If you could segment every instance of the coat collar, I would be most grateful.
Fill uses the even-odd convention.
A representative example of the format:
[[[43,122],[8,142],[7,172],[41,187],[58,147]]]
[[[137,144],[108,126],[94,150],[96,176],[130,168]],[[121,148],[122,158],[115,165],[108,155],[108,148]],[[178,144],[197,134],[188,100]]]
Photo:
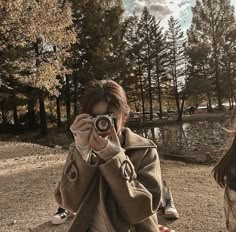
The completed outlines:
[[[124,128],[123,130],[125,138],[125,140],[123,148],[127,150],[130,149],[150,148],[156,148],[156,146],[154,142],[150,140],[140,136],[137,134],[133,132],[128,128]]]

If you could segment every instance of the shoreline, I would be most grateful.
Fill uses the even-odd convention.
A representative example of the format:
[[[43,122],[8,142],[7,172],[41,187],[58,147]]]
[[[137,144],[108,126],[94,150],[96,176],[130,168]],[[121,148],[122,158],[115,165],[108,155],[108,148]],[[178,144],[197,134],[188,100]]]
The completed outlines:
[[[173,134],[174,131],[178,137],[177,129],[172,132],[167,128],[165,130],[169,131],[169,134],[165,135],[163,141],[157,140],[160,139],[153,134],[151,135],[155,137],[150,138],[157,144],[159,155],[165,160],[171,160],[180,161],[188,163],[205,164],[211,164],[215,163],[224,151],[223,146],[227,140],[226,137],[218,133],[216,137],[212,131],[207,128],[200,127],[192,125],[190,125],[196,129],[189,134],[187,131],[187,135],[182,135],[187,146],[179,146],[178,142]],[[39,130],[29,131],[22,133],[14,134],[10,133],[6,134],[0,134],[0,141],[21,142],[34,143],[53,148],[56,148],[64,150],[68,150],[69,144],[73,143],[73,137],[68,129],[61,127],[63,128],[49,128],[47,136],[41,136]],[[227,112],[206,113],[191,115],[184,115],[182,123],[177,123],[175,119],[164,119],[160,120],[146,121],[142,124],[138,124],[128,125],[131,129],[142,134],[142,130],[165,126],[177,127],[183,123],[192,122],[221,120],[223,121],[235,116],[233,111],[225,111]]]
[[[225,112],[205,113],[197,113],[193,115],[183,115],[182,121],[180,122],[176,121],[177,117],[173,118],[174,117],[167,119],[160,119],[148,120],[140,122],[133,121],[131,120],[127,122],[127,126],[133,129],[147,128],[154,127],[162,126],[176,124],[180,124],[188,122],[199,121],[215,120],[218,119],[222,120],[226,118],[233,117],[235,113],[234,111],[225,111]]]

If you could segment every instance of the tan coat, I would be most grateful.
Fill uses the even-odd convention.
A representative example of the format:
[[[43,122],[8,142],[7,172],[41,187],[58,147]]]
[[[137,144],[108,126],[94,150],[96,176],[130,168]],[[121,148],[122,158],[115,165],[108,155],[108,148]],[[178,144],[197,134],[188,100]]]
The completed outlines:
[[[110,232],[126,232],[130,231],[143,232],[159,232],[156,213],[161,199],[161,178],[160,163],[155,144],[151,141],[140,136],[134,133],[129,129],[125,127],[125,141],[123,147],[126,151],[121,151],[110,160],[105,163],[94,154],[89,162],[84,161],[73,143],[70,147],[69,152],[60,182],[55,192],[55,197],[58,204],[62,207],[77,213],[70,227],[69,232],[86,232],[88,228],[98,203],[100,200],[102,207],[106,222]]]

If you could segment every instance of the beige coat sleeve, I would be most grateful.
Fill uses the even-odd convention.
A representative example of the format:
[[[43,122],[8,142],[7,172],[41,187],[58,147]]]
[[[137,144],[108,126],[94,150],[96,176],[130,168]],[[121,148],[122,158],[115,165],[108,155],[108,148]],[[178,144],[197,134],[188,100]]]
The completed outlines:
[[[98,162],[92,163],[86,162],[82,157],[73,143],[70,147],[68,156],[66,162],[64,166],[62,175],[59,183],[55,191],[55,198],[57,203],[62,207],[71,211],[72,212],[76,212],[80,204],[84,198],[90,186],[93,181],[95,176],[98,171]]]
[[[128,157],[123,150],[110,160],[103,164],[99,166],[100,171],[106,180],[110,188],[119,208],[120,212],[131,224],[135,224],[139,223],[148,217],[154,214],[157,210],[160,202],[161,196],[161,174],[159,158],[157,152],[156,148],[148,148],[141,150],[145,153],[137,171],[135,171],[133,165]]]

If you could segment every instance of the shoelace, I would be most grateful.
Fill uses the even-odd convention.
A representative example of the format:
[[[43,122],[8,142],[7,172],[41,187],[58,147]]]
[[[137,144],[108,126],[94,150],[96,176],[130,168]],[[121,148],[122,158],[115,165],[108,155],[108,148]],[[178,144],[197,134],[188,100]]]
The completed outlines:
[[[167,195],[166,194],[165,199],[166,207],[168,205],[169,206],[173,206],[174,205],[173,202],[172,194],[170,189],[168,186]]]
[[[67,214],[68,212],[68,211],[64,209],[59,207],[56,213],[57,214]]]

